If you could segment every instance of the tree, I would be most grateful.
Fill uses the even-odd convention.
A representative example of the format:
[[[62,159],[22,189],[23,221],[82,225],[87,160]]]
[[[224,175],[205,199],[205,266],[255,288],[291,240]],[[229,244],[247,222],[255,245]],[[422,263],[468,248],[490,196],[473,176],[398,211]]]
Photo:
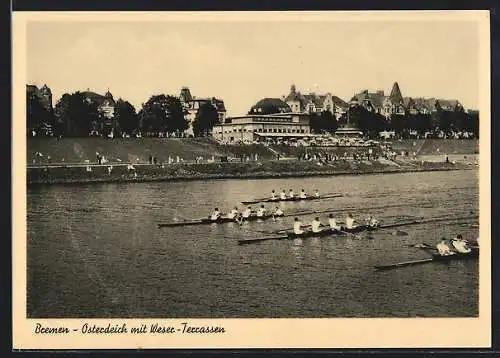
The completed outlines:
[[[403,136],[406,131],[408,124],[408,120],[407,116],[403,115],[393,114],[390,118],[390,125],[391,129],[395,132],[396,136],[401,137]]]
[[[322,126],[323,130],[332,133],[336,131],[338,127],[337,119],[335,117],[330,111],[323,111],[320,116],[320,122]]]
[[[312,132],[317,133],[321,133],[323,129],[322,127],[321,118],[319,114],[317,113],[312,113],[309,115],[310,121],[310,128]]]
[[[161,132],[174,133],[178,133],[188,128],[188,124],[185,118],[183,108],[180,100],[175,97],[162,95],[154,95],[145,103],[144,103],[140,112],[140,125],[141,129],[150,135],[157,135]]]
[[[316,133],[330,132],[331,133],[336,131],[338,127],[338,123],[337,120],[330,111],[324,111],[320,113],[310,113],[310,126],[312,131]]]
[[[193,123],[193,131],[195,136],[204,136],[209,134],[215,125],[219,122],[218,111],[210,102],[205,102],[207,103],[202,104],[197,112],[196,117]]]
[[[72,94],[64,94],[56,104],[55,109],[55,113],[58,127],[63,127],[58,130],[64,132],[59,134],[70,136],[88,136],[91,130],[100,120],[100,116],[96,102],[88,101],[83,94],[79,92],[76,92]]]
[[[115,118],[122,132],[129,134],[133,133],[134,131],[138,129],[139,125],[139,118],[133,105],[128,102],[120,98],[115,104],[114,110]]]
[[[173,96],[167,96],[167,119],[166,128],[168,133],[176,133],[178,134],[188,129],[189,125],[185,117],[185,113],[182,104],[179,99]]]
[[[42,133],[42,128],[46,125],[53,126],[54,122],[54,119],[52,110],[45,107],[40,99],[35,95],[27,93],[26,111],[27,119],[27,123],[28,135],[33,131],[37,133]]]

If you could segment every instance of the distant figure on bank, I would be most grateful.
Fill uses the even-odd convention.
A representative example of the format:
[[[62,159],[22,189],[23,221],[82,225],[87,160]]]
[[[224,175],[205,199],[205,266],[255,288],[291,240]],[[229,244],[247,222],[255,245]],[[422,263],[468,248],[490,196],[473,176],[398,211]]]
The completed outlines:
[[[318,189],[315,189],[314,196],[317,198],[321,197],[320,196]]]
[[[221,214],[218,208],[215,208],[210,217],[211,220],[214,221],[218,220],[220,218]]]
[[[284,214],[280,207],[278,206],[277,205],[273,215],[279,217],[284,215]]]
[[[256,215],[257,217],[261,217],[265,216],[266,212],[266,210],[264,206],[265,205],[261,205],[261,206],[257,211]]]
[[[277,198],[274,188],[271,193],[271,200],[276,200]]]
[[[437,244],[436,248],[438,251],[439,255],[443,256],[447,256],[452,255],[454,254],[446,242],[446,238],[442,237],[444,238],[441,238],[441,242]]]
[[[289,193],[289,197],[292,198],[294,198],[295,195],[294,194],[293,189],[290,189]]]
[[[302,199],[306,199],[307,197],[307,196],[304,189],[302,189],[300,193],[300,198]]]
[[[281,200],[285,200],[286,198],[286,193],[284,189],[283,189],[281,193],[280,194],[280,198]]]
[[[295,235],[301,235],[305,232],[301,229],[302,224],[299,220],[299,219],[297,216],[294,220],[294,222],[293,231]]]

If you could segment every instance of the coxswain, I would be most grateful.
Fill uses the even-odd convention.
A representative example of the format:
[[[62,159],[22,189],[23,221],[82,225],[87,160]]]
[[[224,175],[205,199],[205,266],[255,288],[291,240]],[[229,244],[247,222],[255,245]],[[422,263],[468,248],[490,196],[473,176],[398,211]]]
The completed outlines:
[[[320,196],[318,189],[315,189],[314,196],[314,197],[319,198]]]
[[[319,217],[316,217],[311,223],[311,231],[314,233],[318,233],[322,231],[321,227],[322,225],[319,219]]]
[[[251,213],[251,208],[249,205],[242,213],[242,219],[246,219],[250,217]]]
[[[463,239],[463,238],[461,234],[459,234],[454,238],[452,240],[452,245],[455,250],[459,253],[466,254],[466,253],[470,253],[471,251],[470,247],[468,247],[467,241]]]
[[[227,215],[228,218],[231,219],[236,219],[239,213],[238,209],[236,208],[238,207],[234,207]]]
[[[290,188],[289,194],[289,198],[293,199],[295,195],[294,194],[293,190],[291,189]]]
[[[372,216],[370,214],[366,221],[366,225],[371,227],[374,228],[378,227],[379,225],[379,221]]]
[[[257,211],[256,215],[257,217],[261,217],[265,216],[266,212],[266,210],[264,206],[265,205],[261,205],[261,206]]]
[[[300,193],[300,198],[302,199],[306,199],[307,197],[307,196],[304,189],[302,189]]]
[[[280,198],[281,200],[285,200],[287,197],[286,198],[286,193],[284,189],[283,189],[281,193],[280,194]]]
[[[277,198],[274,188],[271,193],[271,200],[276,200]]]
[[[218,220],[220,218],[221,214],[218,208],[215,208],[210,217],[211,220],[214,221]]]
[[[348,214],[345,220],[347,230],[348,229],[352,229],[356,227],[354,218],[353,218],[351,214]]]
[[[443,256],[447,256],[455,254],[451,251],[451,250],[447,243],[446,244],[446,239],[443,237],[441,240],[441,242],[437,244],[436,248],[438,251],[439,255]]]
[[[280,217],[284,215],[284,213],[281,209],[281,208],[277,206],[275,212],[274,210],[274,214],[273,215],[277,217],[279,216]]]
[[[328,218],[329,225],[331,230],[336,231],[342,229],[339,227],[341,226],[336,223],[336,219],[334,218],[333,214],[329,214],[329,220]]]
[[[293,232],[296,235],[301,235],[305,232],[301,229],[301,222],[300,222],[298,217],[297,217],[294,219]]]

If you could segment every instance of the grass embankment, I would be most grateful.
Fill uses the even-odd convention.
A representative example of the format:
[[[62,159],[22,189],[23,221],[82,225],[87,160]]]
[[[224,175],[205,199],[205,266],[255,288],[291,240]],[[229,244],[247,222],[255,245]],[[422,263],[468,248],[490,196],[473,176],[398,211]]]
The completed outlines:
[[[229,163],[209,163],[203,164],[187,163],[159,165],[136,165],[134,170],[129,170],[126,165],[113,165],[109,171],[110,165],[92,166],[89,172],[85,166],[68,166],[28,168],[28,184],[56,184],[106,182],[147,181],[190,180],[207,179],[239,179],[289,177],[299,177],[325,175],[333,175],[390,173],[414,171],[447,170],[466,169],[466,165],[449,163],[422,163],[412,166],[398,166],[377,161],[368,162],[340,161],[321,166],[312,161],[265,161],[263,162]]]
[[[394,150],[398,152],[403,151],[408,151],[411,155],[414,151],[418,155],[436,155],[455,154],[470,155],[479,153],[479,141],[474,139],[470,140],[464,139],[435,139],[413,140],[395,140],[391,142],[391,145]]]
[[[341,160],[322,165],[314,161],[274,161],[275,152],[262,145],[240,146],[220,145],[209,139],[172,139],[150,138],[107,140],[96,138],[66,138],[61,140],[36,138],[28,140],[28,165],[27,174],[28,184],[88,183],[100,182],[147,181],[212,179],[232,178],[236,179],[251,178],[296,177],[305,176],[386,173],[413,171],[448,170],[472,168],[462,163],[425,162],[403,158],[395,161],[345,161]],[[331,154],[340,156],[346,151],[352,155],[359,151],[366,152],[368,148],[318,148],[308,147],[308,154],[327,151]],[[243,156],[251,156],[258,154],[259,161],[232,162],[228,163],[220,162],[220,156],[226,156],[236,158]],[[274,147],[284,155],[295,156],[305,148],[286,148]],[[96,151],[105,156],[110,161],[104,165],[96,165]],[[32,161],[35,152],[41,152],[44,156],[33,166]],[[176,159],[177,155],[186,162],[167,164],[168,158]],[[158,158],[158,165],[148,164],[149,154]],[[200,156],[206,160],[202,163],[188,163]],[[461,147],[463,143],[456,144],[444,143],[448,147],[452,145]],[[397,143],[413,146],[413,141]],[[129,169],[126,163],[132,163],[135,169]],[[206,163],[213,156],[216,162]],[[472,149],[470,145],[462,152]],[[51,157],[49,166],[47,160],[47,156]],[[427,144],[421,142],[421,147]],[[435,144],[429,144],[430,149]],[[375,152],[380,151],[374,147]]]
[[[177,156],[186,161],[192,161],[201,156],[206,160],[213,156],[217,159],[222,156],[238,158],[257,154],[259,158],[268,159],[272,158],[276,155],[263,145],[231,146],[219,144],[212,140],[204,138],[185,138],[181,139],[163,138],[133,138],[106,140],[99,138],[65,138],[61,139],[51,138],[29,138],[27,142],[27,156],[28,164],[33,164],[36,152],[42,153],[44,157],[36,161],[45,164],[50,155],[50,163],[83,163],[87,160],[92,163],[96,163],[96,151],[105,157],[111,163],[148,163],[150,155],[155,156],[159,162],[167,162],[169,157],[175,160]]]

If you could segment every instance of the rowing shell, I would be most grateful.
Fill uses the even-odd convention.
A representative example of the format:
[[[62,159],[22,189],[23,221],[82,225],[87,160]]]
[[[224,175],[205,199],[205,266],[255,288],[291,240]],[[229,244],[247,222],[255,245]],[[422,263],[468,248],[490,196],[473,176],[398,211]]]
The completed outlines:
[[[311,238],[317,238],[322,237],[333,236],[353,234],[359,233],[365,231],[371,231],[377,229],[372,227],[362,225],[364,226],[359,226],[352,229],[342,228],[341,230],[337,230],[325,229],[317,233],[310,231],[305,232],[301,235],[297,235],[292,232],[284,233],[281,235],[252,239],[238,240],[238,244],[242,245],[259,242],[271,240],[289,240]]]
[[[344,196],[341,194],[331,194],[333,195],[328,195],[317,197],[312,196],[310,197],[303,198],[297,197],[281,199],[280,198],[274,199],[258,199],[250,201],[242,201],[241,203],[245,205],[252,204],[262,203],[267,202],[284,202],[305,201],[317,200],[333,198]]]
[[[277,216],[275,215],[268,215],[260,217],[256,216],[251,216],[247,218],[233,218],[233,219],[225,217],[220,217],[216,220],[212,220],[208,218],[204,218],[196,220],[168,223],[162,223],[158,224],[158,227],[168,227],[189,226],[193,225],[216,224],[227,223],[232,222],[249,221],[266,220],[274,218],[283,217],[284,215]]]
[[[395,268],[410,266],[428,263],[433,262],[447,262],[455,260],[477,259],[479,255],[479,248],[473,247],[470,253],[456,253],[452,255],[442,256],[438,254],[433,254],[431,258],[425,259],[402,262],[393,264],[385,265],[375,266],[376,270],[387,270]]]

